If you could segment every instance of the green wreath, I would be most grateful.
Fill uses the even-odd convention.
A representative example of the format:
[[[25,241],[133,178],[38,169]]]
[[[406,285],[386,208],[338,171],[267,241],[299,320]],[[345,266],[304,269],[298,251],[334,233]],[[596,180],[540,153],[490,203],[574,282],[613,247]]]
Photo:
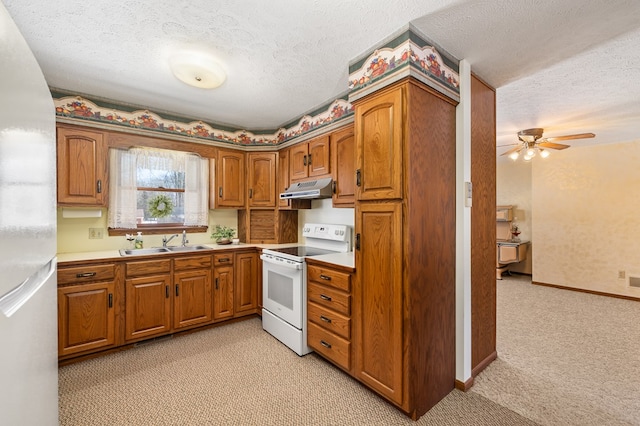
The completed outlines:
[[[172,201],[167,195],[161,194],[150,199],[148,203],[149,211],[152,217],[161,218],[169,216],[173,212],[174,206]]]

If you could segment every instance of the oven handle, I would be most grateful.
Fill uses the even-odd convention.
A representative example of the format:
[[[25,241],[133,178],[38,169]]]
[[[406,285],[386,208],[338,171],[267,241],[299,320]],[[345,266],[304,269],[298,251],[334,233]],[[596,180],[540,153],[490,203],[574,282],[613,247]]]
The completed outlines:
[[[263,260],[263,262],[281,267],[296,270],[300,270],[304,267],[302,263],[294,262],[284,259],[276,258],[264,255],[264,254],[259,257]]]

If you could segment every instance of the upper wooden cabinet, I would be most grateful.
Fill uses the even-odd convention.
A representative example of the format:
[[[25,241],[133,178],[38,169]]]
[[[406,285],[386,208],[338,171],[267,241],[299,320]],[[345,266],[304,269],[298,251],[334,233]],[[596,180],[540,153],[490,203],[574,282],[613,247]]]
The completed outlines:
[[[329,135],[323,135],[307,142],[295,145],[290,148],[289,159],[289,177],[292,182],[313,177],[322,177],[330,175],[331,171],[330,160],[330,142]]]
[[[280,199],[279,194],[285,191],[291,185],[290,176],[290,149],[289,148],[278,151],[278,164],[277,173],[278,177],[277,182],[277,191],[276,195],[278,208],[280,210],[288,210],[307,209],[311,208],[311,200],[307,199]]]
[[[391,90],[387,90],[371,96],[366,100],[356,105],[355,112],[356,142],[356,199],[361,200],[398,199],[403,197],[402,185],[403,165],[403,104],[406,89],[401,86]]]
[[[107,147],[105,136],[103,132],[76,128],[72,126],[57,126],[57,193],[58,204],[72,206],[106,206],[108,190]]]
[[[333,207],[354,207],[355,203],[355,143],[354,130],[352,124],[346,128],[338,130],[330,135],[331,147],[332,167],[334,180]]]
[[[234,208],[241,208],[245,207],[245,153],[238,151],[219,149],[216,160],[210,159],[210,198],[209,202],[212,209],[225,207]]]
[[[277,195],[276,178],[277,154],[274,152],[261,152],[257,153],[248,153],[248,174],[249,178],[248,185],[248,202],[249,208],[256,207],[276,207],[276,199]]]

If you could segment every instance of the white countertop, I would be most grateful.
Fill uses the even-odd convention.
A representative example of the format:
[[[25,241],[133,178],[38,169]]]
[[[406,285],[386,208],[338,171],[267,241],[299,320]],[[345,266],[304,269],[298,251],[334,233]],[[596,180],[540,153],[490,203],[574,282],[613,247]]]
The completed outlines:
[[[58,263],[103,260],[109,259],[120,260],[126,260],[135,258],[138,256],[121,256],[118,250],[106,250],[102,251],[81,252],[69,253],[58,253],[57,256]],[[249,248],[270,249],[296,246],[301,245],[297,243],[277,244],[251,244],[242,243],[238,244],[221,245],[217,244],[197,244],[206,246],[213,250],[237,250]],[[345,267],[354,268],[354,255],[352,251],[347,253],[335,253],[324,255],[315,256],[312,258],[325,262]],[[198,253],[199,251],[191,252],[180,252],[184,254],[189,253]]]
[[[324,262],[346,267],[353,268],[355,267],[354,256],[354,252],[348,252],[346,253],[334,253],[323,255],[313,256],[312,258],[315,260],[322,261]]]

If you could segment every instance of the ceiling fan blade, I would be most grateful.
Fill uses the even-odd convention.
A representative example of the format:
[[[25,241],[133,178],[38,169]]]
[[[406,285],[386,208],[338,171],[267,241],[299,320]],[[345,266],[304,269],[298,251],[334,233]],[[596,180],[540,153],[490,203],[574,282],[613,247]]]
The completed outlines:
[[[547,141],[556,141],[565,140],[582,139],[591,138],[595,137],[595,134],[591,133],[582,133],[580,134],[567,135],[563,136],[553,137],[543,138]]]
[[[519,145],[507,151],[500,155],[502,156],[511,154],[511,153],[519,151],[521,148],[521,146]]]
[[[498,145],[495,147],[504,147],[511,146],[522,145],[522,142],[518,142],[516,143],[512,143],[508,144]]]
[[[540,147],[545,148],[549,148],[559,150],[565,149],[570,147],[569,145],[553,143],[551,142],[541,142],[537,144]]]

